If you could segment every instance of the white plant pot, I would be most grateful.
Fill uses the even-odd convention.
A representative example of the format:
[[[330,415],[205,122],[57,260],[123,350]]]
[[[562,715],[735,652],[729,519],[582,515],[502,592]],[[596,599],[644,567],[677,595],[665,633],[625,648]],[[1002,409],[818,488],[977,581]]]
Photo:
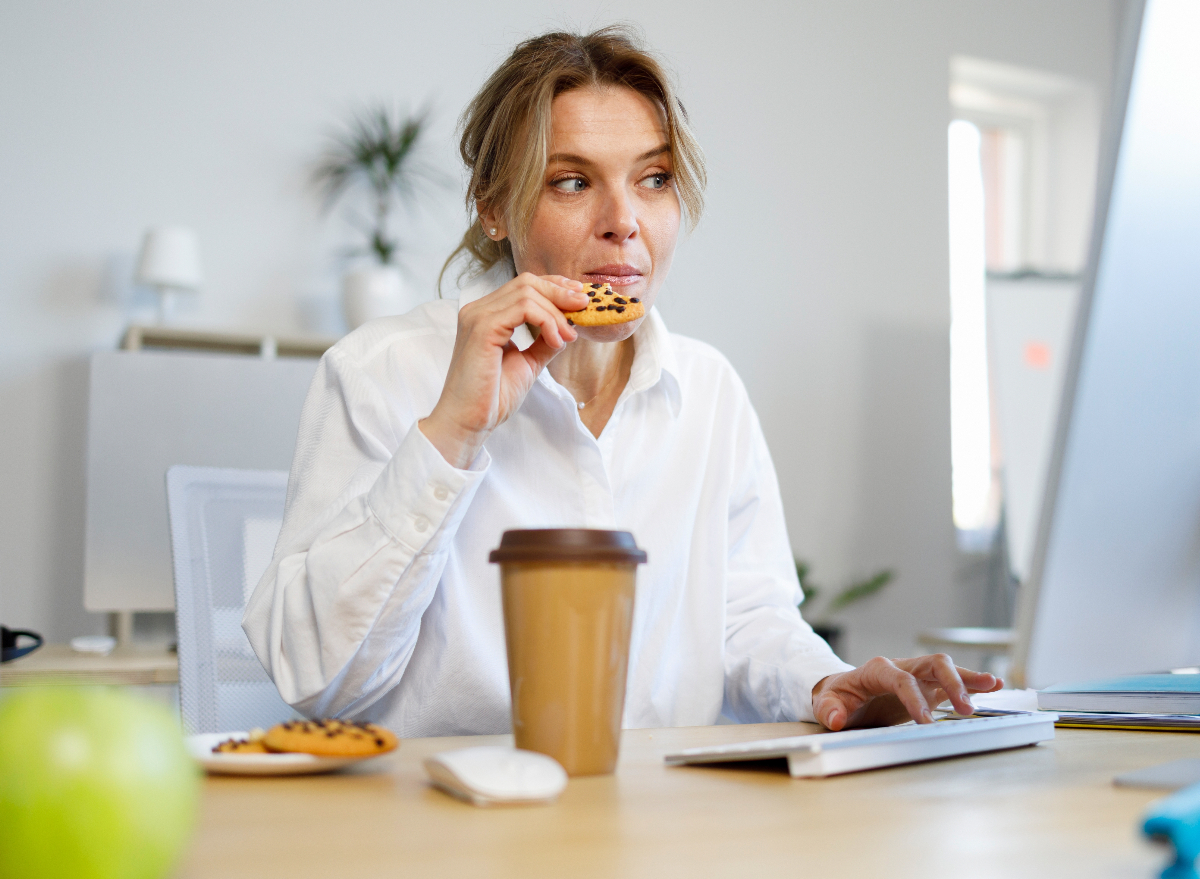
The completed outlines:
[[[344,316],[348,327],[352,330],[375,318],[405,313],[419,303],[406,288],[397,267],[388,265],[368,265],[351,269],[343,278],[342,300]]]

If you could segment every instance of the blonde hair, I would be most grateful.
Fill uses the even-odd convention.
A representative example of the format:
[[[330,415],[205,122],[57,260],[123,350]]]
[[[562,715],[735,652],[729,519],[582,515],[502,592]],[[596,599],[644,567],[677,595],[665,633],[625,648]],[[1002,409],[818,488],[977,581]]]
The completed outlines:
[[[520,243],[530,224],[542,190],[549,151],[551,105],[555,97],[573,89],[588,86],[625,86],[651,99],[663,112],[673,166],[674,180],[688,227],[693,229],[702,212],[706,174],[703,154],[691,129],[685,111],[663,66],[643,45],[637,33],[630,26],[614,25],[583,35],[555,31],[521,42],[497,69],[466,108],[461,119],[460,154],[470,173],[466,202],[474,218],[458,247],[447,260],[441,275],[461,256],[469,260],[459,276],[478,276],[502,261],[513,262],[511,239]],[[497,242],[486,234],[477,210],[482,206],[504,214],[510,237]]]

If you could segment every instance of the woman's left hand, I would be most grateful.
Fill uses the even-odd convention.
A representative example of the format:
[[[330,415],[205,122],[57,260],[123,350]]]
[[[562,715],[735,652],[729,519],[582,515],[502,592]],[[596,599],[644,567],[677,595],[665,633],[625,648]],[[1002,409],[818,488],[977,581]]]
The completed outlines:
[[[816,720],[834,732],[846,728],[890,725],[912,719],[919,723],[933,722],[931,710],[948,698],[959,714],[971,714],[974,710],[968,694],[992,692],[1003,688],[1003,680],[990,674],[956,667],[948,655],[938,654],[898,660],[876,657],[859,668],[825,677],[813,689],[812,703]]]

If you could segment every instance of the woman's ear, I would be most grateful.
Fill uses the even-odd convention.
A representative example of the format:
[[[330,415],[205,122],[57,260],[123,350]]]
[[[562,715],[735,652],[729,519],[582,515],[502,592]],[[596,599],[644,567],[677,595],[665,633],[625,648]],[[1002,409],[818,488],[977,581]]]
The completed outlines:
[[[503,220],[490,209],[484,208],[479,211],[480,220],[485,234],[494,241],[500,241],[507,237],[508,234],[506,225]]]

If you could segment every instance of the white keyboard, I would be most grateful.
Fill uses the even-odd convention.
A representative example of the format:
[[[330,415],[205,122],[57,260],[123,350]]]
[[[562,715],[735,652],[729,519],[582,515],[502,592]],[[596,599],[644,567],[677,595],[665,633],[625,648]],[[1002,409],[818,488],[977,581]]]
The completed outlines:
[[[1056,714],[1038,713],[951,719],[920,725],[911,723],[898,726],[808,735],[710,747],[694,748],[666,755],[664,759],[670,765],[694,764],[787,758],[792,777],[822,777],[908,763],[1026,746],[1053,739]]]

